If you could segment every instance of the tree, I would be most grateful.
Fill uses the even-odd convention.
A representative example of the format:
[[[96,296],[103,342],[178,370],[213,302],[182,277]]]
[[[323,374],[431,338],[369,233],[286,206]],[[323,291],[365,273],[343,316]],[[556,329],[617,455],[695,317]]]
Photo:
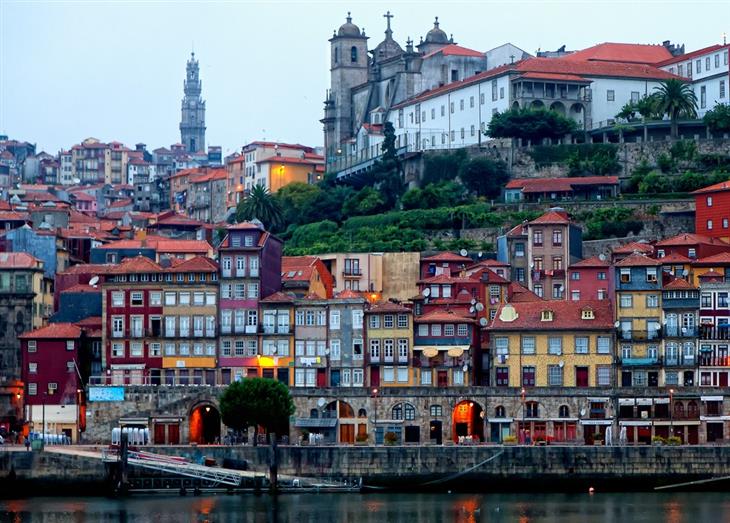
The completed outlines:
[[[342,208],[343,214],[347,216],[368,215],[386,211],[387,209],[386,201],[381,192],[371,187],[365,187],[353,194],[344,201]]]
[[[294,412],[294,405],[288,388],[282,383],[276,380],[265,378],[247,378],[229,385],[223,393],[220,400],[221,413],[224,424],[233,429],[239,431],[246,430],[251,426],[264,428],[266,433],[276,432],[280,434],[286,433],[289,418]]]
[[[456,178],[462,165],[467,159],[467,153],[465,149],[459,149],[453,152],[440,154],[430,154],[425,156],[423,177],[421,181],[424,186],[430,183],[437,183],[443,181],[452,180]]]
[[[463,165],[459,173],[460,179],[469,190],[475,193],[479,196],[490,198],[495,198],[499,196],[502,189],[509,179],[509,174],[506,164],[500,160],[494,160],[487,158],[474,158]]]
[[[538,109],[524,108],[513,108],[505,112],[495,114],[488,125],[487,134],[494,138],[519,138],[537,143],[546,138],[556,139],[561,138],[577,129],[577,124],[573,119],[565,117],[557,112],[542,108]]]
[[[315,203],[323,191],[319,186],[299,182],[295,182],[287,185],[278,190],[275,196],[282,210],[282,219],[285,224],[300,224],[315,221],[320,218],[314,216],[318,209]]]
[[[636,111],[642,116],[643,130],[643,140],[644,142],[648,141],[648,131],[647,120],[657,118],[657,105],[656,92],[654,94],[642,97],[636,104]],[[661,118],[661,114],[658,117]]]
[[[671,137],[675,140],[678,136],[678,121],[680,117],[689,118],[695,118],[697,115],[697,98],[691,86],[686,82],[680,79],[672,78],[664,81],[658,86],[654,88],[656,92],[656,109],[660,114],[669,116],[671,124]]]
[[[278,200],[264,187],[257,184],[253,188],[248,196],[238,204],[236,212],[236,222],[249,221],[255,219],[260,220],[268,230],[273,230],[282,225],[282,211]]]
[[[395,130],[392,122],[385,122],[383,129],[384,139],[381,145],[382,156],[375,164],[373,168],[368,175],[368,183],[376,188],[381,193],[386,209],[392,209],[405,190],[405,185],[403,179],[403,172],[401,162],[397,155]]]
[[[711,132],[724,133],[730,132],[730,104],[718,104],[711,110],[706,113],[703,119]]]
[[[622,119],[628,122],[634,118],[637,111],[636,105],[629,100],[622,108],[619,112],[615,115],[617,119]]]

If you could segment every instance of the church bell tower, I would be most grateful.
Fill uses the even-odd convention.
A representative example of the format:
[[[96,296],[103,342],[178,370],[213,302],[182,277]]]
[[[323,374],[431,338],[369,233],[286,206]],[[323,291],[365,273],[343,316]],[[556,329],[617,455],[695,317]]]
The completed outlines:
[[[202,85],[199,76],[199,66],[193,51],[187,63],[186,72],[186,78],[184,84],[184,97],[182,101],[180,130],[181,136],[181,142],[185,147],[186,151],[192,153],[205,150],[205,101],[201,99]]]

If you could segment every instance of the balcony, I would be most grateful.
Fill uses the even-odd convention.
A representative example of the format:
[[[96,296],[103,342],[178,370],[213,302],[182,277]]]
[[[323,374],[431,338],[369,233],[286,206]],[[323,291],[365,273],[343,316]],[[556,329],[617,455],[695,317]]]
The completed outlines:
[[[661,338],[661,329],[641,330],[635,330],[617,329],[617,336],[620,341],[655,341]]]
[[[697,360],[694,355],[690,356],[680,355],[674,355],[670,356],[664,356],[664,366],[668,367],[677,366],[692,366],[690,367],[696,366]]]
[[[662,358],[658,356],[653,357],[635,358],[636,357],[621,358],[621,365],[625,367],[634,366],[656,366],[661,365]]]
[[[287,335],[291,333],[291,329],[290,326],[280,326],[260,325],[259,328],[259,333],[263,334],[272,335]]]
[[[356,267],[354,268],[347,268],[342,271],[343,277],[348,278],[358,278],[362,276],[362,271],[360,268]]]
[[[682,327],[675,325],[671,325],[669,326],[665,326],[663,330],[664,337],[670,337],[687,338],[696,337],[698,334],[698,328],[695,326],[686,327]]]
[[[730,340],[730,325],[725,326],[700,326],[699,332],[699,336],[701,340],[718,340],[725,341]]]
[[[720,367],[725,368],[730,367],[730,358],[726,352],[720,353],[708,352],[704,352],[701,350],[699,357],[699,366],[704,367]]]

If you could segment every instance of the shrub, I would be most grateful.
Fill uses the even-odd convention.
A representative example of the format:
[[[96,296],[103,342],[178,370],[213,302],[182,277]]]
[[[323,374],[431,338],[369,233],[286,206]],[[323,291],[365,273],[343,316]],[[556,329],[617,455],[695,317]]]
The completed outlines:
[[[653,436],[651,440],[652,442],[652,444],[666,444],[667,442],[668,441],[664,438],[660,436]]]
[[[487,134],[494,138],[520,138],[537,143],[546,138],[561,138],[577,129],[577,122],[554,111],[545,109],[513,108],[502,113],[498,113],[493,116],[488,126]]]
[[[504,436],[503,439],[503,443],[515,443],[519,440],[518,439],[516,435],[509,434],[511,435]]]
[[[651,173],[647,174],[639,184],[638,189],[639,193],[648,194],[672,192],[672,182],[669,177],[656,171],[652,171]]]
[[[695,140],[678,140],[671,146],[670,151],[671,158],[674,160],[682,160],[689,161],[694,160],[697,155],[697,146]]]
[[[721,133],[730,132],[730,105],[726,104],[718,104],[711,110],[706,113],[703,119],[709,128],[711,132],[716,132]]]
[[[384,441],[386,445],[395,445],[398,441],[398,436],[393,432],[389,432],[391,431],[385,433],[384,437]]]
[[[594,432],[593,439],[595,441],[602,441],[604,440],[604,436],[602,433],[598,432],[597,432],[595,434]]]
[[[356,437],[356,441],[359,442],[367,442],[368,440],[368,435],[364,433],[358,433]]]
[[[677,446],[677,445],[681,445],[682,441],[680,437],[676,436],[670,436],[666,441],[668,445]]]
[[[661,153],[657,158],[657,165],[661,171],[666,173],[671,171],[673,167],[674,163],[672,158],[665,153]]]

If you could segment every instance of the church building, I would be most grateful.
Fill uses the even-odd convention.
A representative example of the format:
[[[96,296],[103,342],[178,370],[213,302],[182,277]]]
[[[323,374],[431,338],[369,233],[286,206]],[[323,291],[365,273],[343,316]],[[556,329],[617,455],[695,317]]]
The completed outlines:
[[[193,52],[187,63],[186,72],[186,78],[184,84],[184,97],[182,101],[180,130],[181,134],[181,142],[188,153],[195,153],[199,151],[205,151],[205,101],[201,98],[202,85],[199,75],[199,65]]]

